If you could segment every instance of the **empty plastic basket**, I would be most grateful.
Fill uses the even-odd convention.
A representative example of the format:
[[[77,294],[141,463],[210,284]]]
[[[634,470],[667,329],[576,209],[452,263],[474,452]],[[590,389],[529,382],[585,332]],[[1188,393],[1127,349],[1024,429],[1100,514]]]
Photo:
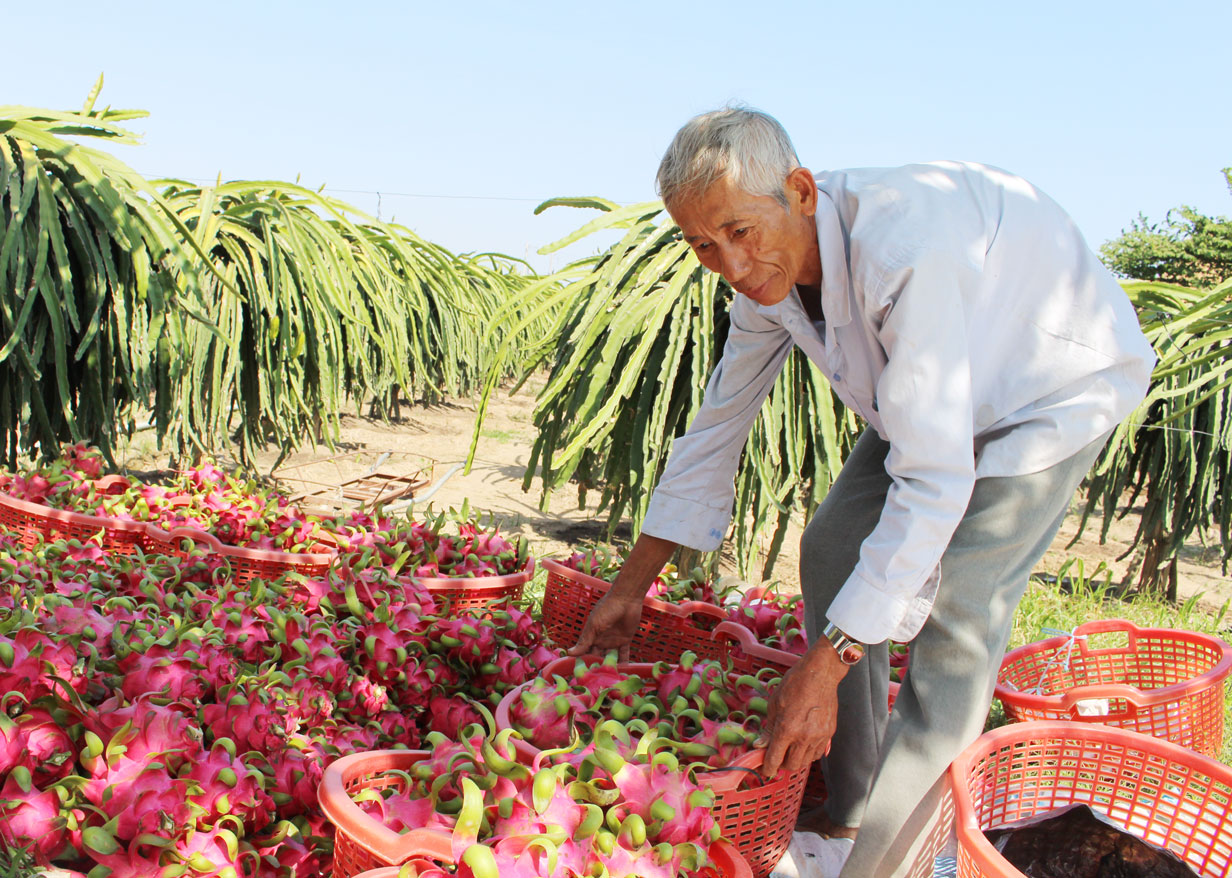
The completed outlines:
[[[1224,726],[1224,683],[1232,669],[1232,650],[1219,638],[1191,631],[1139,627],[1123,619],[1091,622],[1077,627],[1071,636],[1061,635],[1014,649],[1004,656],[995,691],[1011,720],[1059,720],[1099,723],[1152,735],[1215,757],[1221,752]]]

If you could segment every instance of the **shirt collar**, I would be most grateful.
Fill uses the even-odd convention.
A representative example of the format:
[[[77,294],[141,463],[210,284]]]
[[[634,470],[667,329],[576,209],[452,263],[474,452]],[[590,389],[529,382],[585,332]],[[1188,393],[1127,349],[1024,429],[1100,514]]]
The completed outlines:
[[[847,325],[851,321],[849,287],[849,275],[846,243],[836,205],[825,191],[818,188],[816,222],[822,272],[822,283],[821,294],[823,314],[828,326],[834,327]]]

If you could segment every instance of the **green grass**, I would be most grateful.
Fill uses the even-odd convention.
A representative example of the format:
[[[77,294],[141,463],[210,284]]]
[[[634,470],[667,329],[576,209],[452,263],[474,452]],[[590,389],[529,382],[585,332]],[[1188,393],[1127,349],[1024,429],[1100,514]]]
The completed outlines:
[[[1227,603],[1215,613],[1202,606],[1199,594],[1179,605],[1145,595],[1118,596],[1109,571],[1102,563],[1089,572],[1081,559],[1071,559],[1058,572],[1055,582],[1032,581],[1016,612],[1010,643],[1010,649],[1056,635],[1056,631],[1067,632],[1084,623],[1102,619],[1124,619],[1140,627],[1183,629],[1228,638],[1230,633]],[[1220,761],[1232,766],[1232,736],[1227,731],[1232,728],[1232,702],[1228,698],[1225,684],[1225,736]],[[986,728],[993,728],[1006,723],[1000,703],[994,700]]]

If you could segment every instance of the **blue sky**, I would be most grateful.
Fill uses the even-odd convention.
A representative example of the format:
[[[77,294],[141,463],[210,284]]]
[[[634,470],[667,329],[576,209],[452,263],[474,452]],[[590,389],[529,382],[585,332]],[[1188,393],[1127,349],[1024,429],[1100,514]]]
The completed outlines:
[[[337,2],[69,3],[5,5],[0,104],[77,108],[100,72],[107,78],[100,103],[151,112],[131,125],[145,136],[143,146],[113,150],[145,175],[195,179],[298,179],[459,252],[494,250],[527,259],[542,271],[599,248],[601,240],[585,241],[550,259],[534,252],[589,219],[590,214],[561,207],[533,217],[537,202],[558,195],[598,195],[620,202],[649,200],[658,158],[677,127],[691,115],[736,100],[776,114],[792,135],[803,163],[814,170],[949,158],[983,161],[1024,175],[1069,209],[1093,246],[1115,236],[1141,212],[1158,222],[1170,208],[1187,203],[1208,214],[1232,215],[1232,200],[1219,169],[1232,165],[1232,119],[1226,73],[1232,2],[974,2],[656,3]]]

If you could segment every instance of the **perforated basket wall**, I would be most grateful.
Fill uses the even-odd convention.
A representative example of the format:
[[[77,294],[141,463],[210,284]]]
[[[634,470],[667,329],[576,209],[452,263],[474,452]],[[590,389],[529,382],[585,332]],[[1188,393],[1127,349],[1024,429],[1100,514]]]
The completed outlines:
[[[504,600],[517,600],[521,598],[525,584],[533,578],[536,562],[532,556],[522,571],[496,576],[465,578],[426,577],[415,577],[415,582],[427,588],[435,598],[448,600],[451,612],[458,613],[482,608],[491,603]]]
[[[181,527],[168,531],[148,525],[143,538],[143,547],[146,552],[185,556],[197,545],[203,545],[213,553],[226,559],[231,569],[233,580],[243,583],[256,579],[274,580],[289,572],[298,572],[310,577],[319,577],[326,573],[337,552],[326,546],[317,546],[313,552],[296,553],[244,548],[225,544],[212,534],[195,528]]]
[[[640,627],[630,646],[630,659],[635,662],[678,661],[683,652],[692,651],[702,658],[723,659],[729,649],[725,641],[711,636],[715,627],[724,617],[723,610],[697,601],[676,606],[648,597],[644,602]],[[563,649],[574,645],[592,608],[609,591],[610,585],[602,580],[569,568],[549,558],[542,563],[548,573],[543,602],[543,622],[553,641]]]
[[[42,541],[60,539],[95,542],[108,552],[127,555],[135,553],[142,544],[146,528],[141,523],[111,518],[86,515],[58,509],[0,494],[0,524],[19,534],[24,545],[31,548]]]
[[[1073,637],[1057,636],[1012,650],[1004,657],[995,691],[1011,720],[1059,720],[1099,723],[1159,737],[1214,757],[1221,753],[1224,728],[1224,683],[1232,669],[1232,653],[1221,639],[1200,633],[1173,629],[1141,628],[1123,620],[1102,620],[1077,627]]]
[[[984,831],[1074,803],[1087,804],[1138,837],[1173,850],[1202,878],[1225,878],[1232,870],[1232,769],[1177,744],[1124,729],[1063,721],[1035,721],[1008,725],[984,734],[955,760],[950,770],[958,843],[958,875],[962,878],[1021,878],[1022,873],[1012,867],[983,836]]]
[[[762,878],[768,875],[787,850],[794,831],[809,770],[805,769],[793,773],[780,772],[778,776],[763,784],[747,784],[736,789],[716,791],[715,802],[712,811],[724,837],[730,840],[748,863],[753,875]]]

